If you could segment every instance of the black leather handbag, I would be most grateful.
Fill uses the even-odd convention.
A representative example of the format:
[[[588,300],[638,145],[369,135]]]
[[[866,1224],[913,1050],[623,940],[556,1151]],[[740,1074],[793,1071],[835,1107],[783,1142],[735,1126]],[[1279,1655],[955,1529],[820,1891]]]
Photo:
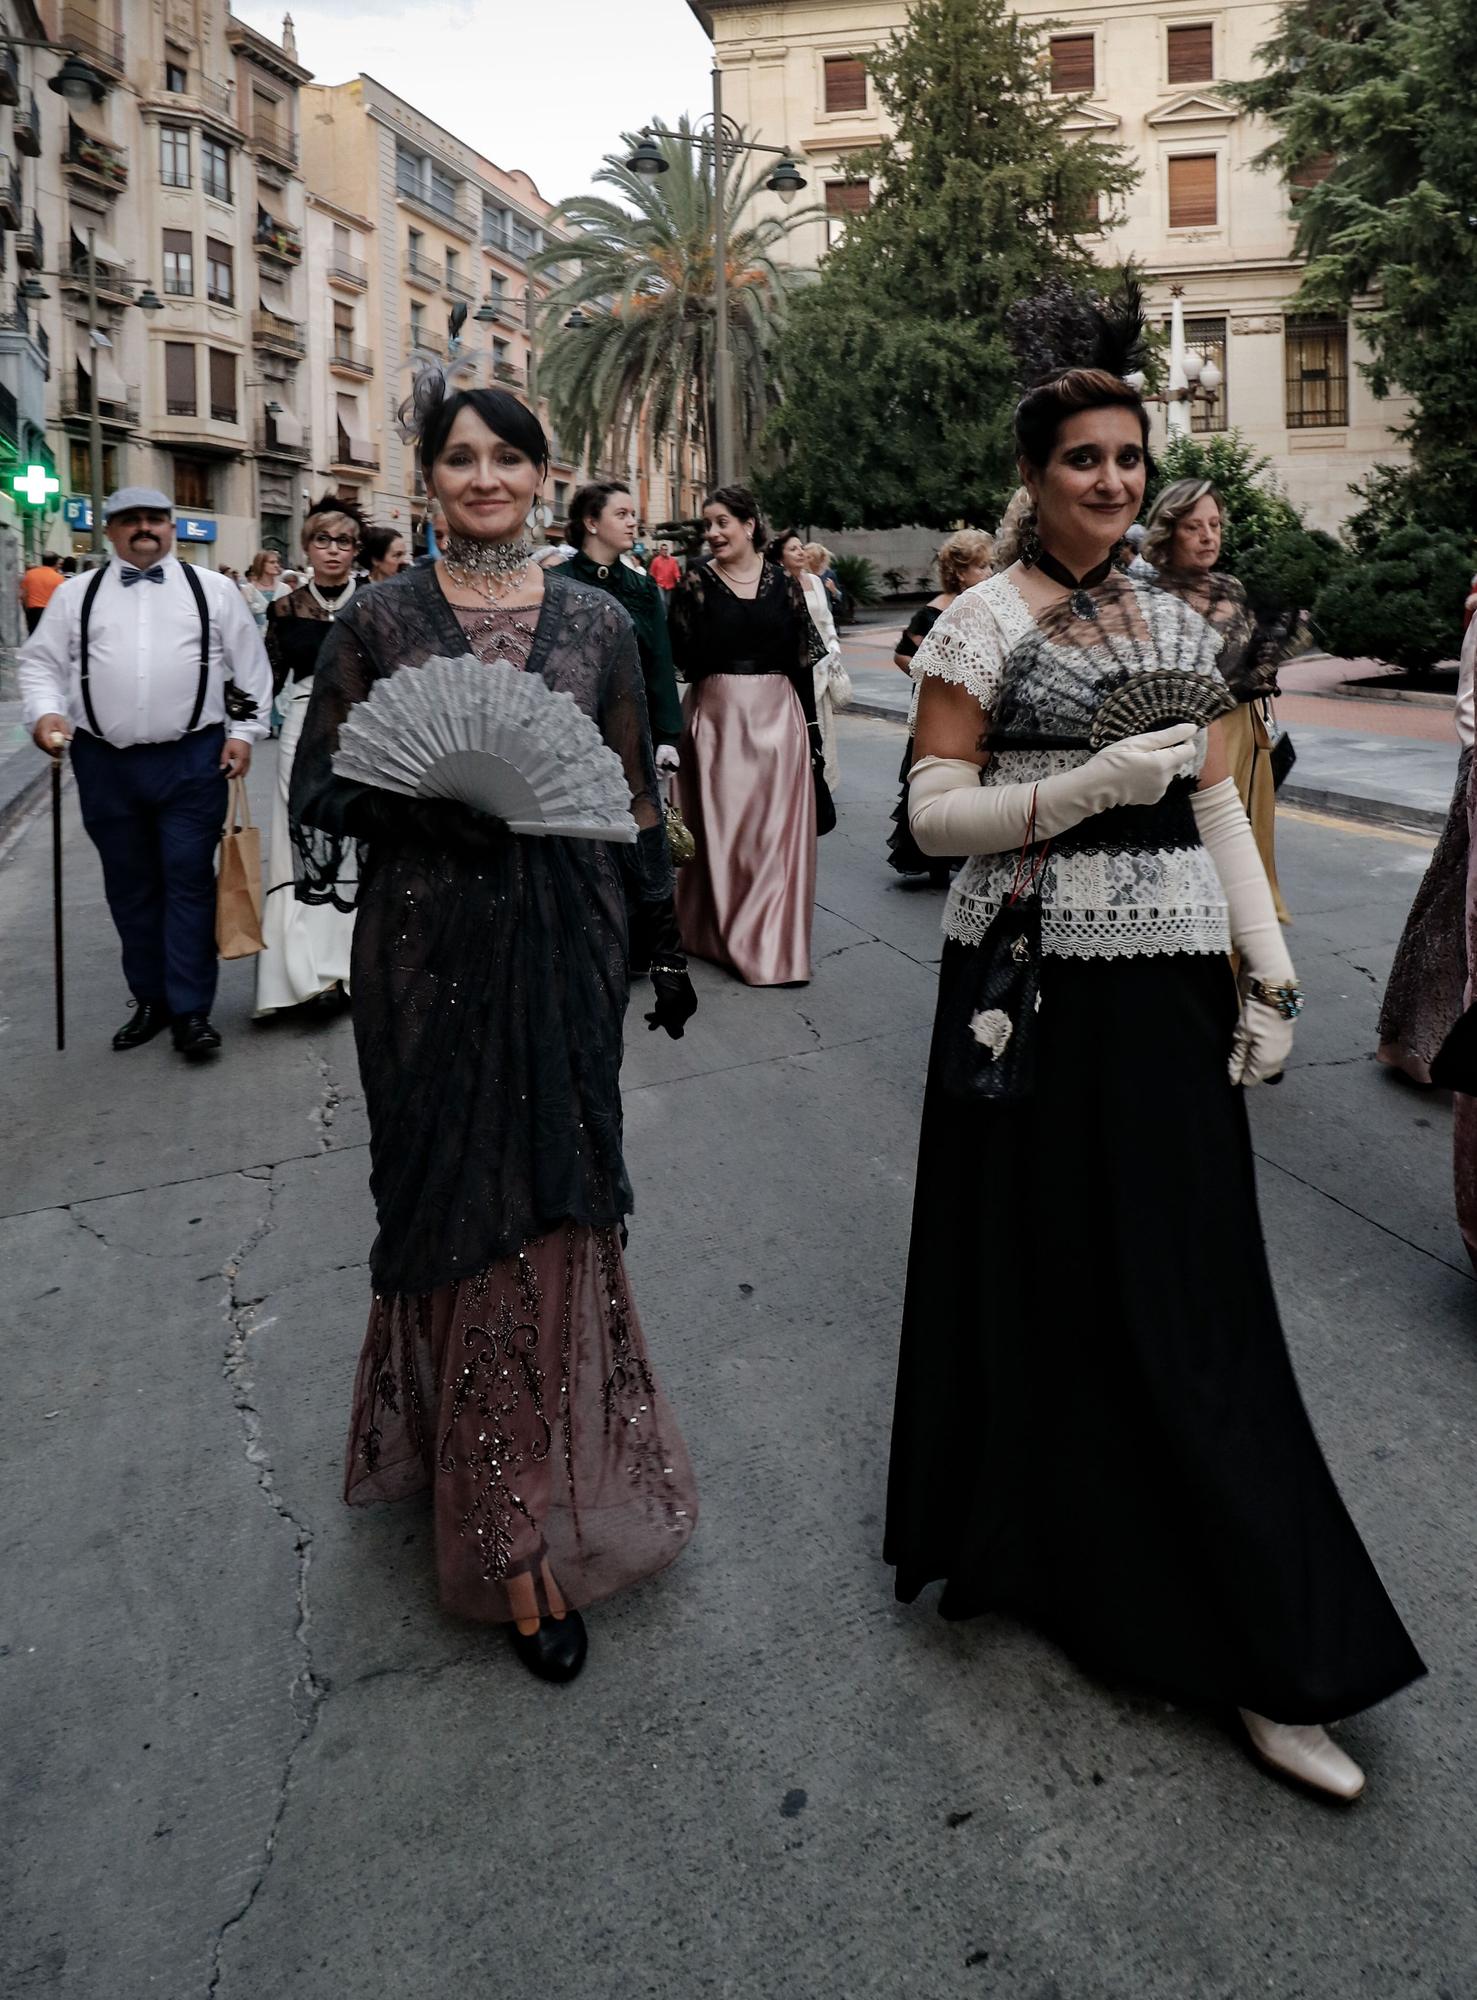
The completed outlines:
[[[948,1095],[967,1104],[1014,1103],[1028,1098],[1034,1088],[1042,966],[1041,913],[1038,885],[1050,848],[1050,841],[1033,853],[1035,795],[1009,895],[977,947],[964,946],[941,990],[939,1008],[940,1083]]]

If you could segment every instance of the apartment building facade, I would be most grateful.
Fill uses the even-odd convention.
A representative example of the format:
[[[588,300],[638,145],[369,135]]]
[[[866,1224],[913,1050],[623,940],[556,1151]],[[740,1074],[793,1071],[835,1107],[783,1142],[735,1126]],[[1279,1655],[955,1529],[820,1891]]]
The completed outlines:
[[[62,514],[47,539],[83,554],[91,543],[89,421],[95,383],[103,436],[103,487],[127,483],[157,485],[177,503],[182,556],[215,566],[243,567],[262,542],[289,548],[301,513],[300,468],[276,440],[268,409],[279,410],[290,435],[305,354],[303,247],[304,194],[298,161],[298,91],[309,76],[294,54],[205,0],[167,0],[146,9],[112,0],[41,2],[34,16],[49,49],[28,52],[23,99],[38,106],[39,149],[16,162],[20,213],[5,304],[45,344],[46,432],[61,486]],[[63,98],[48,87],[69,51],[85,63],[97,87]],[[97,310],[88,304],[88,243],[95,259]]]
[[[1360,375],[1360,312],[1334,317],[1300,315],[1290,303],[1302,275],[1293,247],[1297,188],[1252,165],[1271,134],[1226,99],[1219,85],[1255,73],[1255,51],[1274,31],[1278,8],[1268,0],[1208,6],[1133,0],[1084,5],[1062,0],[1017,0],[1017,13],[1048,26],[1049,89],[1072,102],[1068,129],[1124,145],[1141,168],[1141,180],[1116,213],[1103,212],[1097,250],[1104,263],[1132,255],[1146,268],[1150,303],[1166,322],[1175,288],[1182,296],[1189,341],[1222,369],[1223,385],[1214,403],[1194,411],[1197,432],[1238,427],[1316,524],[1335,529],[1356,504],[1348,489],[1378,464],[1404,455],[1391,433],[1405,413],[1401,402],[1378,402]],[[803,151],[824,214],[790,238],[783,253],[799,265],[815,264],[869,199],[868,188],[844,182],[849,165],[884,129],[865,58],[907,21],[907,0],[689,0],[713,40],[728,111],[756,136]]]

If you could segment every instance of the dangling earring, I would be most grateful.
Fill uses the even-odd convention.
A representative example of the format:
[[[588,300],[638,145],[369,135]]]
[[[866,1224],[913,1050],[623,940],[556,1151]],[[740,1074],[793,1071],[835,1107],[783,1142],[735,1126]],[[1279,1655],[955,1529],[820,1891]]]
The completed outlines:
[[[1022,517],[1018,539],[1019,559],[1026,568],[1034,567],[1039,560],[1042,546],[1039,538],[1037,508],[1034,501]]]

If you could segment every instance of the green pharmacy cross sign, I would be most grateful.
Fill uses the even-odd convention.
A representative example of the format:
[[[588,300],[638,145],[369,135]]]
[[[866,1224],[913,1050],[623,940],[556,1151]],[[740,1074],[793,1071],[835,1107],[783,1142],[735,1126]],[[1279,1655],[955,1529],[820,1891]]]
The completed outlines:
[[[28,464],[24,472],[12,475],[11,484],[13,490],[19,498],[32,507],[43,507],[51,495],[60,493],[60,480],[50,473],[43,464]]]

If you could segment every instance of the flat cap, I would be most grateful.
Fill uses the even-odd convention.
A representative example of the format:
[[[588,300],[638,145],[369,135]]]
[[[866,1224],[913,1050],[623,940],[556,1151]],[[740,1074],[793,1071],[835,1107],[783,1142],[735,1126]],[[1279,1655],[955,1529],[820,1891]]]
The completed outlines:
[[[143,487],[124,487],[107,496],[103,504],[103,517],[105,522],[122,513],[133,510],[145,510],[173,514],[174,502],[160,490]]]

